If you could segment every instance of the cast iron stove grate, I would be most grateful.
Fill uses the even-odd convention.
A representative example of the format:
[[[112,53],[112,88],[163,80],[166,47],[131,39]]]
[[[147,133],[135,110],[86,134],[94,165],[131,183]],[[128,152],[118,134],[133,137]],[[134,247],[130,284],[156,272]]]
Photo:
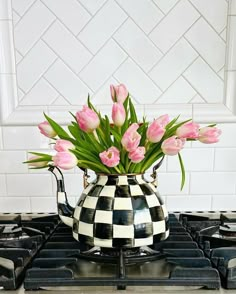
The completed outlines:
[[[222,283],[222,286],[228,289],[236,289],[236,213],[212,213],[207,216],[201,216],[201,214],[180,214],[180,220],[189,233],[191,234],[194,240],[198,243],[200,248],[204,251],[205,256],[211,260],[213,266],[219,271]]]
[[[175,216],[170,214],[170,237],[166,240],[159,243],[151,247],[140,248],[133,250],[124,250],[114,251],[106,249],[94,248],[86,248],[78,242],[74,240],[71,233],[71,229],[60,224],[37,255],[33,262],[31,267],[27,271],[24,286],[26,290],[46,289],[51,287],[84,286],[115,286],[119,289],[124,289],[128,286],[188,286],[203,287],[211,289],[215,289],[220,287],[220,278],[217,270],[212,267],[209,259],[205,257],[202,250],[198,248],[197,243],[193,241],[191,236],[179,222]]]
[[[26,269],[42,245],[47,239],[59,222],[58,215],[42,216],[38,215],[33,217],[29,215],[22,219],[21,215],[17,214],[14,215],[10,214],[2,214],[0,217],[0,288],[2,287],[7,290],[12,290],[17,288],[23,281]]]

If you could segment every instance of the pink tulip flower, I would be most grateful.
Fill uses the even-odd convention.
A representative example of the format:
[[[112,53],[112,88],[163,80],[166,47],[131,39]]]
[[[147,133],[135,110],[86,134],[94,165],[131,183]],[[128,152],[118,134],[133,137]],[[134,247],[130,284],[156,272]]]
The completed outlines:
[[[158,120],[156,118],[150,125],[147,130],[147,138],[149,142],[155,143],[159,142],[162,138],[165,132],[165,128],[159,123],[158,124]]]
[[[77,112],[76,114],[76,118],[80,128],[85,132],[92,132],[99,126],[100,122],[99,118],[96,112],[89,108],[88,106],[84,105],[82,110]]]
[[[104,151],[99,154],[99,156],[103,164],[109,167],[114,167],[118,165],[120,160],[120,152],[116,147],[112,146],[107,150]]]
[[[126,117],[126,114],[125,109],[122,103],[118,103],[116,101],[113,105],[112,110],[112,119],[115,125],[119,127],[123,125],[125,121]]]
[[[221,130],[215,127],[204,127],[199,130],[199,135],[198,140],[203,143],[209,144],[218,142],[219,141],[219,137],[221,134],[222,133]]]
[[[133,123],[126,131],[123,136],[121,140],[121,143],[123,147],[124,147],[126,151],[130,152],[135,150],[139,145],[141,139],[141,135],[137,132],[137,130],[139,127],[140,126],[136,123]]]
[[[163,127],[163,128],[166,127],[166,126],[170,121],[169,115],[168,114],[164,114],[166,115],[163,115],[159,117],[155,120],[156,122],[157,123]]]
[[[64,152],[59,152],[54,156],[52,157],[54,165],[65,170],[68,170],[73,168],[78,165],[78,160],[75,155],[69,152],[63,151]]]
[[[145,147],[140,147],[136,148],[133,152],[132,150],[128,155],[129,159],[134,163],[138,163],[142,161],[143,160],[145,156],[144,157],[145,153]]]
[[[184,142],[185,144],[186,139],[178,138],[175,136],[173,136],[169,138],[165,140],[164,140],[161,146],[161,148],[164,154],[169,155],[174,155],[178,154],[180,150],[184,147]]]
[[[48,161],[42,161],[38,162],[34,162],[28,163],[28,166],[37,167],[46,167],[48,165]],[[33,156],[28,159],[30,160],[34,160],[39,159],[42,157],[38,156]]]
[[[62,139],[58,139],[56,142],[55,146],[54,144],[54,149],[59,152],[68,151],[70,150],[68,149],[75,149],[75,147],[70,141]]]
[[[111,85],[110,86],[110,90],[112,99],[114,102],[118,102],[123,104],[127,97],[128,97],[128,93],[129,94],[127,89],[125,85],[123,84],[121,84],[117,86]]]
[[[49,121],[45,121],[41,123],[38,126],[39,129],[41,133],[47,137],[52,138],[53,138],[58,135],[56,134],[58,133],[56,133],[48,122]]]
[[[198,138],[199,132],[199,124],[192,122],[188,122],[180,126],[176,131],[176,135],[180,138],[189,138],[194,139]]]

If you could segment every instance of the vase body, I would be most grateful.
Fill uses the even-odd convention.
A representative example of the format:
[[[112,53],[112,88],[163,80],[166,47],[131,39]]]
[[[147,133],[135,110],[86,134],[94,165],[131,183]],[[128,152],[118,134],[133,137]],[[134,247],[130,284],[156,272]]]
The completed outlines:
[[[168,217],[168,213],[162,200],[154,185],[145,180],[144,175],[106,175],[98,174],[96,179],[85,188],[75,208],[73,218],[73,237],[80,242],[91,246],[95,246],[111,248],[131,248],[149,245],[159,242],[167,238],[169,234]]]

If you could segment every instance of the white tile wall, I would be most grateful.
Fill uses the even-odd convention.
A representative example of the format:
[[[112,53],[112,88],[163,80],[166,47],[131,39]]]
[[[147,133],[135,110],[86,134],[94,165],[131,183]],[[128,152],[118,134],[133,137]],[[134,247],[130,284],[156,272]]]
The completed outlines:
[[[140,115],[145,111],[146,117],[153,117],[165,113],[165,105],[173,105],[171,116],[177,115],[175,104],[190,103],[182,108],[182,118],[192,116],[192,102],[200,106],[204,103],[222,103],[224,98],[223,90],[226,31],[227,1],[223,0],[56,0],[12,0],[18,81],[19,86],[18,93],[21,107],[40,106],[54,117],[54,112],[50,112],[50,105],[56,105],[60,110],[58,116],[66,116],[65,106],[75,109],[84,103],[89,91],[95,104],[101,105],[106,114],[110,112],[109,84],[121,82],[127,84]],[[222,134],[220,142],[214,145],[206,145],[195,142],[187,144],[182,153],[186,170],[186,183],[184,189],[180,192],[180,182],[181,178],[177,157],[170,157],[165,160],[159,174],[159,189],[170,211],[187,210],[236,210],[236,124],[221,124]],[[45,212],[56,211],[55,180],[47,170],[30,170],[22,163],[27,157],[27,151],[50,152],[49,139],[41,135],[36,126],[0,126],[0,212]],[[82,190],[82,174],[76,170],[65,172],[66,188],[71,205],[74,205]],[[232,14],[229,21],[231,26],[234,26],[236,16],[236,0],[231,0]],[[235,61],[229,61],[231,80],[235,78]],[[159,108],[154,112],[151,105],[158,102]]]

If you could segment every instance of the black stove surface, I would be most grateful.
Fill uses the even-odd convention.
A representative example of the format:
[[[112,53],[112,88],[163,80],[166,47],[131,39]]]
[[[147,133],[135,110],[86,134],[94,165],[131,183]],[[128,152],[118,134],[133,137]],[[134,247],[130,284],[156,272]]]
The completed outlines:
[[[18,215],[14,217],[7,215],[0,215],[0,287],[7,289],[16,289],[24,280],[24,289],[30,290],[46,289],[52,287],[89,286],[115,286],[119,289],[125,289],[130,286],[178,286],[217,289],[222,287],[236,289],[236,238],[235,233],[236,213],[203,213],[177,213],[170,215],[170,235],[168,239],[152,246],[126,250],[115,250],[88,247],[74,240],[70,228],[59,222],[57,215],[27,217]]]
[[[18,214],[14,215],[10,214],[2,214],[0,217],[0,287],[11,290],[16,289],[24,280],[26,270],[32,260],[58,224],[59,220],[57,215],[44,216],[38,215],[25,217],[23,218]]]

